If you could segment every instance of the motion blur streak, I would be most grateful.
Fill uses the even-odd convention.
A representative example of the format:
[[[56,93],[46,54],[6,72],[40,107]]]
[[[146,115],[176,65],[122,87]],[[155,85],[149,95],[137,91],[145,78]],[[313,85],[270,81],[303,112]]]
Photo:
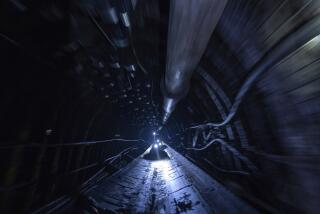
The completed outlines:
[[[0,159],[0,214],[47,213],[70,214],[141,213],[227,213],[297,213],[318,214],[320,206],[320,0],[49,0],[2,0],[0,4]]]

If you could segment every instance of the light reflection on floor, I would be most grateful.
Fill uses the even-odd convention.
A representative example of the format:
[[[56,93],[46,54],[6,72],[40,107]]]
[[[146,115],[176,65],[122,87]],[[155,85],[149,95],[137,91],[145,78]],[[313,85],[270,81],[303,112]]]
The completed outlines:
[[[158,171],[158,173],[162,175],[163,178],[167,183],[170,179],[170,169],[172,168],[172,164],[171,161],[166,159],[167,160],[163,160],[153,161],[151,164],[152,168],[153,168]]]
[[[204,172],[181,155],[169,147],[166,151],[168,155],[165,159],[157,160],[144,158],[150,151],[150,149],[144,153],[141,157],[130,163],[127,167],[102,181],[95,187],[87,193],[87,197],[90,198],[91,204],[98,209],[112,213],[132,213],[173,214],[182,213],[195,214],[202,213],[245,213],[252,214],[257,212],[233,195],[211,177]]]

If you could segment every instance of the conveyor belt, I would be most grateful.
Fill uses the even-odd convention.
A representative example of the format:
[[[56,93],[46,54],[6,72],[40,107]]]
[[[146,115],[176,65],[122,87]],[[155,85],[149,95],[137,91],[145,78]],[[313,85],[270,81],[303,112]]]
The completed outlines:
[[[103,210],[107,213],[190,213],[257,213],[257,211],[223,187],[222,185],[181,155],[168,147],[165,151],[169,154],[170,159],[159,160],[155,161],[146,160],[141,157],[135,160],[122,170],[110,177],[105,179],[100,183],[89,191],[86,195],[89,199],[99,210]]]

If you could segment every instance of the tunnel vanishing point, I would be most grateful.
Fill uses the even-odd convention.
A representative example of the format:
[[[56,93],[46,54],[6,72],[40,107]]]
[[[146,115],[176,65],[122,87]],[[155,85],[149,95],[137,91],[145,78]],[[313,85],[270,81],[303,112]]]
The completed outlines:
[[[281,213],[320,214],[320,0],[3,0],[0,4],[0,157],[0,214],[7,214],[168,214],[197,214],[210,213],[225,214]]]

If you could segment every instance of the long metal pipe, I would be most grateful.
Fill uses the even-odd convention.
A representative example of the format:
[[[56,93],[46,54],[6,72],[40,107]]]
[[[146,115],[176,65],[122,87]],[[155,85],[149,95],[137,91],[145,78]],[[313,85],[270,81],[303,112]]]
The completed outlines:
[[[204,52],[210,38],[228,0],[174,0],[170,2],[170,9],[167,50],[166,71],[165,76],[163,80],[161,86],[164,97],[163,107],[164,113],[162,121],[164,125],[175,108],[176,104],[188,93],[191,77]]]

